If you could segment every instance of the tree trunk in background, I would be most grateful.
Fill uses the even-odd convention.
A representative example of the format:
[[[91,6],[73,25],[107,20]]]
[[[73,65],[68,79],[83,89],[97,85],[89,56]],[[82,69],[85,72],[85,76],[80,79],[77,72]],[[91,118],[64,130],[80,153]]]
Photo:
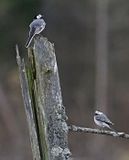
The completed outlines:
[[[108,77],[108,0],[97,0],[96,11],[96,83],[95,100],[95,107],[97,107],[97,109],[104,110],[102,111],[106,112],[107,104],[107,95]]]
[[[107,99],[108,73],[108,0],[97,0],[96,9],[96,80],[95,101],[95,105],[96,109],[105,112],[107,111]],[[94,151],[94,156],[96,156],[101,160],[100,150],[102,152],[103,152],[105,141],[105,137],[98,137],[98,136],[94,138],[93,142],[95,145],[96,143],[98,147],[95,146]]]

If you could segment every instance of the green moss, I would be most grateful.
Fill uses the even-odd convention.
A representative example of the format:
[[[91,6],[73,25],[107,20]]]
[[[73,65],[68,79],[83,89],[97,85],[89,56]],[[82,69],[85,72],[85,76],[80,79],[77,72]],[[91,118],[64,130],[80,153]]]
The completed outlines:
[[[41,160],[49,160],[48,156],[48,152],[47,139],[45,131],[46,126],[45,121],[45,115],[43,115],[41,108],[42,108],[41,95],[41,94],[38,88],[38,84],[36,82],[36,70],[35,59],[34,54],[32,49],[29,49],[28,52],[28,62],[26,66],[26,72],[28,81],[29,89],[30,94],[32,102],[32,108],[35,121],[36,130],[37,130],[38,141],[40,152]],[[52,71],[48,69],[44,72],[47,73],[51,72]]]

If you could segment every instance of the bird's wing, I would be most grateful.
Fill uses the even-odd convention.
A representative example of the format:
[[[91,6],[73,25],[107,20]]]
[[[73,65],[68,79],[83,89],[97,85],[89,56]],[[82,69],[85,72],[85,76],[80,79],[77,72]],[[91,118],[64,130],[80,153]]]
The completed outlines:
[[[35,19],[29,26],[30,28],[34,27],[37,28],[42,26],[43,24],[44,28],[46,24],[44,20],[42,19]]]
[[[34,20],[30,25],[30,28],[34,28],[33,29],[35,33],[35,34],[39,34],[45,27],[46,24],[44,20],[42,19],[38,19]]]
[[[104,115],[99,116],[101,115],[96,115],[96,120],[107,123],[107,124],[112,125],[114,124],[108,119],[106,115],[102,114]]]

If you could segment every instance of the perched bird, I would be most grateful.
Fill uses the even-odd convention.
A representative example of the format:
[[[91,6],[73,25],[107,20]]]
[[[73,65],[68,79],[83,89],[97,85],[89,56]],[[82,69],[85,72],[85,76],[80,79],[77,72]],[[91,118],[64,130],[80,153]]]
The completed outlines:
[[[103,128],[107,127],[108,128],[114,131],[115,131],[112,127],[111,129],[111,125],[114,125],[108,118],[105,114],[99,111],[95,111],[94,118],[94,120],[95,124]]]
[[[31,42],[36,34],[37,34],[41,33],[44,29],[46,24],[44,20],[42,15],[40,14],[38,15],[37,15],[35,19],[30,23],[29,28],[30,26],[29,36],[25,46],[27,49],[29,47]]]

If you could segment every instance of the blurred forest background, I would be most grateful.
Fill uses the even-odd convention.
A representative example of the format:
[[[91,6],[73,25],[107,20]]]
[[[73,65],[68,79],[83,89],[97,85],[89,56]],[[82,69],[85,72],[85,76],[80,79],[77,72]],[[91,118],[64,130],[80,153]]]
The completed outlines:
[[[66,107],[66,111],[69,118],[68,123],[89,127],[95,127],[93,120],[94,111],[98,109],[105,112],[115,124],[115,129],[129,133],[129,46],[129,0],[72,0],[68,1],[64,0],[10,0],[0,0],[0,74],[0,146],[0,160],[32,160],[29,138],[28,127],[26,122],[26,118],[22,100],[17,67],[15,57],[15,44],[18,43],[23,57],[28,53],[24,46],[28,35],[29,24],[35,15],[42,13],[47,24],[43,34],[46,37],[55,44],[57,58],[60,76],[64,104]],[[129,141],[110,137],[85,134],[69,133],[69,146],[75,160],[129,160]]]

